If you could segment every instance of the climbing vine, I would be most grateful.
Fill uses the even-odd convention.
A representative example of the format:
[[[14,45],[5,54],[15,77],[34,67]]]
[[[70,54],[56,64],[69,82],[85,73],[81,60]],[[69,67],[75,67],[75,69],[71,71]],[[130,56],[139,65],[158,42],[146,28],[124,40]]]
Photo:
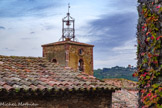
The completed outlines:
[[[140,24],[140,27],[138,31],[138,32],[142,33],[140,35],[141,39],[138,37],[137,57],[139,62],[141,63],[138,63],[137,71],[133,74],[133,76],[138,77],[138,83],[140,90],[141,95],[140,98],[141,98],[140,101],[142,102],[143,106],[142,108],[154,107],[155,108],[162,108],[162,105],[160,104],[160,100],[162,96],[162,87],[161,83],[153,82],[162,74],[159,72],[162,72],[162,64],[160,64],[160,57],[161,53],[160,50],[162,50],[162,37],[160,33],[160,15],[162,11],[162,7],[159,5],[152,2],[152,4],[143,4],[141,13],[139,13],[142,17],[144,21],[144,22]]]

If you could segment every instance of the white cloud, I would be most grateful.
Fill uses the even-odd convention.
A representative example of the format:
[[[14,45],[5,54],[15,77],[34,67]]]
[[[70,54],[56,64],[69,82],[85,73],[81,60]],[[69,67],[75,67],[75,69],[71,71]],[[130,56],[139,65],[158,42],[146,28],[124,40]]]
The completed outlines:
[[[125,51],[127,50],[131,51],[135,51],[137,49],[133,46],[136,44],[136,39],[131,39],[133,40],[129,40],[125,42],[122,46],[115,47],[111,50],[114,51],[118,51],[116,52],[121,51]],[[129,52],[128,51],[128,53],[129,53]]]
[[[132,53],[128,54],[123,54],[122,53],[112,56],[105,56],[105,59],[103,60],[95,60],[94,63],[94,68],[96,69],[106,67],[121,66],[128,66],[129,64],[135,66],[136,66],[136,62],[135,59],[136,55]]]
[[[94,65],[95,63],[94,67],[95,69],[105,67],[112,67],[117,65],[120,66],[128,66],[129,64],[135,66],[136,66],[136,59],[135,61],[136,55],[136,47],[133,46],[136,44],[136,39],[131,39],[133,40],[129,40],[124,43],[124,45],[116,47],[114,47],[114,48],[107,51],[105,48],[105,52],[110,53],[112,54],[108,55],[107,53],[107,56],[103,55],[106,57],[104,57],[101,55],[99,56],[98,54],[98,58],[103,58],[105,59],[99,60],[101,59],[96,59]]]

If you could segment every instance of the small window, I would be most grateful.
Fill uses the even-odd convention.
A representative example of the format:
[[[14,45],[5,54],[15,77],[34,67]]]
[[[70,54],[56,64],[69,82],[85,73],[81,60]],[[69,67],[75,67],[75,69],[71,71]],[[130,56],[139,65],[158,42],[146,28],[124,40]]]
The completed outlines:
[[[82,59],[80,59],[78,65],[80,71],[84,71],[84,67],[83,69],[84,63]]]
[[[82,55],[83,53],[83,49],[79,49],[79,54]]]
[[[54,63],[57,63],[57,60],[56,59],[52,59],[53,64]]]

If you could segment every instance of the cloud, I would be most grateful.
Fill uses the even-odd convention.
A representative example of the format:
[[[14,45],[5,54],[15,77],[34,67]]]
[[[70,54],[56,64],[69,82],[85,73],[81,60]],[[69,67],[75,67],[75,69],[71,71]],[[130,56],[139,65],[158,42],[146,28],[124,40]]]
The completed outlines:
[[[114,6],[119,9],[121,9],[126,8],[124,9],[128,8],[132,8],[130,7],[135,6],[137,5],[137,1],[133,0],[121,0],[123,1],[119,0],[112,0],[108,3],[110,3],[110,5],[114,7]]]
[[[3,50],[8,51],[16,51],[13,49],[7,48],[3,48]]]
[[[31,40],[33,38],[27,38],[23,37],[25,38],[19,38],[22,40]]]
[[[6,28],[2,26],[0,26],[0,30],[5,30]]]
[[[120,66],[126,66],[130,64],[134,66],[136,66],[136,59],[135,61],[136,55],[136,47],[134,47],[134,43],[136,43],[136,39],[132,39],[134,40],[126,40],[126,42],[122,45],[108,49],[103,50],[105,51],[99,52],[95,50],[94,53],[94,59],[95,57],[94,63],[94,67],[95,69],[103,67],[112,67],[117,65]],[[104,46],[103,47],[104,49]]]
[[[35,32],[30,32],[30,34],[35,34]]]
[[[50,30],[55,28],[55,26],[51,25],[46,25],[43,27],[47,30]]]
[[[32,41],[38,38],[36,37],[23,37],[19,39],[24,40],[32,40]]]
[[[61,6],[61,2],[50,0],[51,1],[43,0],[1,0],[0,3],[1,5],[0,14],[1,12],[0,17],[14,17],[31,16],[46,16],[48,11],[46,11],[47,9],[52,8],[56,8],[60,6]]]
[[[137,13],[133,12],[126,12],[122,13],[118,13],[112,14],[102,15],[97,19],[90,22],[89,23],[90,29],[87,30],[89,30],[89,34],[87,35],[91,40],[90,44],[91,44],[95,45],[94,50],[94,59],[95,63],[94,67],[96,68],[105,67],[111,67],[116,65],[123,66],[127,66],[128,64],[135,65],[136,65],[136,61],[134,60],[136,52],[136,48],[134,48],[134,44],[136,44],[136,33],[137,17]]]
[[[115,14],[110,16],[108,15],[104,15],[100,17],[100,19],[95,20],[91,22],[90,21],[91,31],[90,29],[91,35],[90,34],[91,38],[92,39],[91,44],[94,44],[98,49],[103,51],[108,48],[111,48],[116,47],[122,45],[127,41],[135,38],[136,28],[137,18],[137,14],[132,12],[127,12],[129,13],[123,13]],[[93,42],[93,38],[95,38],[94,40]],[[96,39],[97,37],[97,41]]]
[[[138,2],[135,0],[111,0],[107,2],[107,7],[109,7],[109,9],[107,11],[113,14],[114,13],[118,12],[122,13],[129,12],[136,12],[137,14],[137,8]]]

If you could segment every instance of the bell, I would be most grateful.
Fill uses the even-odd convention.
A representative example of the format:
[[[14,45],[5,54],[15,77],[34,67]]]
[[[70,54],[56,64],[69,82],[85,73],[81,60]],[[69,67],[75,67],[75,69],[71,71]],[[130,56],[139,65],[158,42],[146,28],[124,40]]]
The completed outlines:
[[[67,21],[66,24],[68,26],[70,26],[70,21]]]

